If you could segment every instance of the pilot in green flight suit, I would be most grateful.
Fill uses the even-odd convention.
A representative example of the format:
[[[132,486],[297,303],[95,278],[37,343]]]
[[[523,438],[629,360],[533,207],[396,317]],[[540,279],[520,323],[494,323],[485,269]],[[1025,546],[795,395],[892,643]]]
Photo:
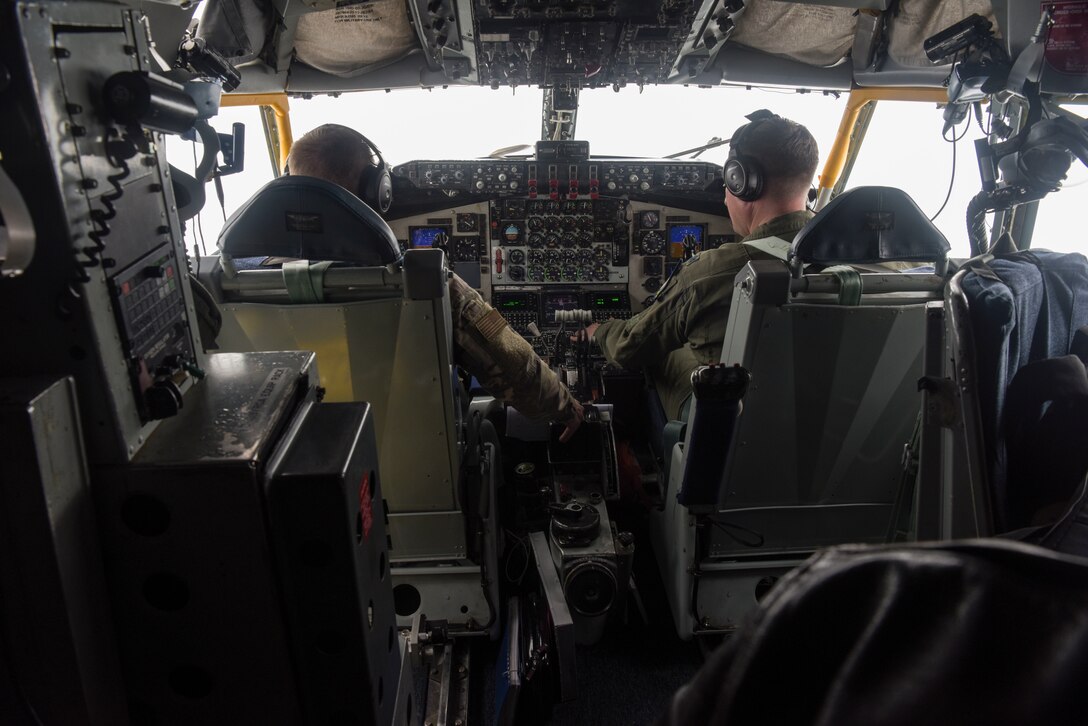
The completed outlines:
[[[702,252],[684,263],[659,290],[652,305],[628,320],[613,320],[587,326],[587,332],[598,344],[608,360],[627,369],[647,369],[656,387],[667,416],[680,419],[683,405],[691,391],[690,375],[697,366],[719,363],[733,291],[734,278],[750,260],[785,258],[793,237],[813,215],[806,210],[807,194],[819,160],[816,141],[804,126],[761,110],[747,117],[752,121],[734,132],[725,171],[725,203],[735,231],[743,236],[741,242]]]
[[[482,386],[498,399],[511,403],[523,414],[532,419],[557,421],[565,426],[559,441],[567,441],[583,421],[583,410],[565,386],[522,337],[512,330],[500,313],[486,303],[478,293],[454,274],[449,284],[455,361],[478,379]],[[293,145],[287,162],[293,173],[325,179],[353,191],[358,188],[368,167],[373,166],[371,151],[357,132],[336,124],[326,124],[304,135]]]

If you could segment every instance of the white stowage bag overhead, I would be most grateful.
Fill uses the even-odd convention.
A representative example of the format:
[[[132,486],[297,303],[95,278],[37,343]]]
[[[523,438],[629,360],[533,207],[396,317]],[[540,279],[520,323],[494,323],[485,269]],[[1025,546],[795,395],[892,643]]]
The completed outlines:
[[[832,66],[846,58],[852,48],[856,32],[858,11],[854,8],[773,0],[749,0],[743,14],[738,17],[736,30],[730,38],[730,42],[816,66]],[[995,30],[1000,34],[993,14],[991,0],[901,0],[897,11],[888,18],[888,56],[901,66],[926,68],[934,65],[926,59],[922,48],[925,39],[974,13],[980,14],[995,23]]]
[[[750,0],[743,13],[738,17],[736,29],[730,38],[730,42],[816,66],[826,67],[840,63],[851,49],[855,34],[857,9],[807,4],[777,0]]]
[[[418,37],[409,23],[405,0],[341,0],[335,8],[306,14],[298,20],[295,38],[295,52],[297,60],[324,72],[343,77],[357,76],[387,65],[420,48]]]

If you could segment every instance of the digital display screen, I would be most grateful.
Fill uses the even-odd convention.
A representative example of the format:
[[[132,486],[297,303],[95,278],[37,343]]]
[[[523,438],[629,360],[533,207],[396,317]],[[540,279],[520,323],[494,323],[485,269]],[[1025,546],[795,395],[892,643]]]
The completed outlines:
[[[536,312],[537,302],[536,296],[531,293],[522,293],[511,292],[507,293],[496,293],[493,299],[493,306],[501,312],[512,312],[525,311]]]
[[[450,232],[448,228],[442,227],[409,227],[409,245],[411,249],[429,248],[433,247],[435,242],[439,240],[439,235],[444,235],[448,244]]]
[[[572,310],[580,307],[578,293],[574,291],[556,291],[547,293],[544,295],[544,305],[545,321],[553,323],[554,317],[553,313],[558,310]]]
[[[700,224],[670,224],[667,229],[670,260],[680,260],[684,259],[684,246],[685,238],[689,236],[693,239],[695,246],[695,251],[702,251],[705,234],[705,226]]]
[[[591,309],[620,309],[625,310],[630,307],[627,292],[618,292],[596,293],[586,295],[586,306]]]

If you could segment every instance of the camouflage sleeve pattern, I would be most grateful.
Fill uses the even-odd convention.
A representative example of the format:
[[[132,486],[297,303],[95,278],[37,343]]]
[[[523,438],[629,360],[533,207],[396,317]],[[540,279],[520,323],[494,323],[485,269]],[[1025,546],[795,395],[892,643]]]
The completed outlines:
[[[551,420],[565,423],[575,415],[573,398],[565,386],[523,338],[511,329],[500,313],[485,302],[480,295],[455,274],[449,282],[455,361],[469,372],[495,397],[511,404],[528,417],[535,420]]]

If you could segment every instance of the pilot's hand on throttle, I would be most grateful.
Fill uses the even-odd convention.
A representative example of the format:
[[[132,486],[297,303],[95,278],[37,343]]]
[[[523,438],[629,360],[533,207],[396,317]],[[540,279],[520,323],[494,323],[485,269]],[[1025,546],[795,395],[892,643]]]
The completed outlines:
[[[584,413],[583,408],[579,402],[575,400],[571,402],[574,415],[566,422],[564,431],[559,435],[559,442],[564,443],[568,441],[572,437],[584,420]]]
[[[592,340],[595,332],[600,324],[595,322],[580,330],[569,338],[572,343],[577,343],[583,340]]]

